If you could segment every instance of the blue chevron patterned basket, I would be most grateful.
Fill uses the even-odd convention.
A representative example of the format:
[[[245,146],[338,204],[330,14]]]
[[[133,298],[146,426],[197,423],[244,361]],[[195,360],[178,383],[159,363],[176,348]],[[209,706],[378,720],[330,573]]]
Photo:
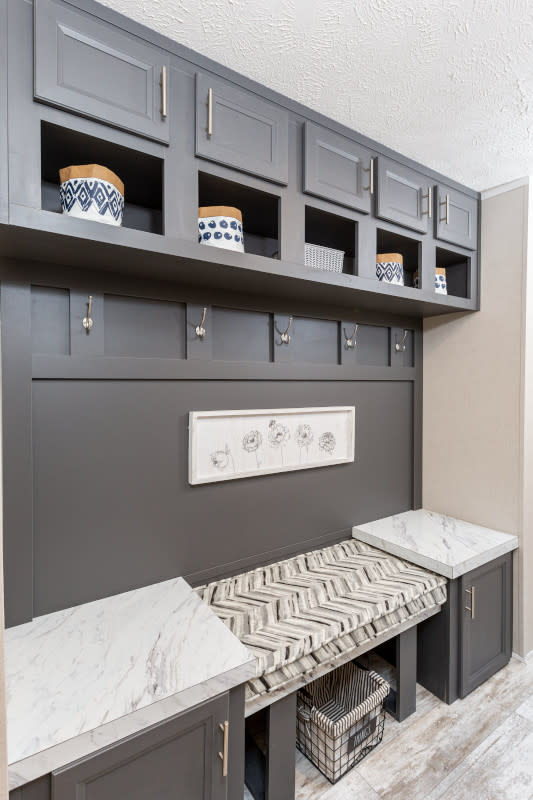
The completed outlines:
[[[377,673],[364,669],[353,662],[349,662],[306,686],[298,692],[297,707],[297,747],[322,773],[331,783],[335,783],[359,762],[382,741],[385,715],[384,702],[390,691],[389,684]]]
[[[75,217],[120,226],[122,222],[124,206],[124,188],[122,183],[116,175],[105,167],[93,164],[68,167],[60,170],[60,199],[63,213]]]
[[[376,275],[379,281],[391,284],[400,285],[404,286],[404,281],[403,258],[401,254],[395,253],[387,253],[376,255]]]

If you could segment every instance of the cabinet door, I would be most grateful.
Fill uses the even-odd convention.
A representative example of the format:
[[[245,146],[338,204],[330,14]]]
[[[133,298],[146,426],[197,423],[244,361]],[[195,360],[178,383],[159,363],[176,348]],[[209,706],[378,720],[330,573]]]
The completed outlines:
[[[377,162],[377,198],[376,215],[380,218],[410,228],[419,232],[426,233],[428,229],[428,219],[432,214],[430,184],[429,180],[422,174],[384,157],[378,157]]]
[[[491,676],[509,661],[511,653],[512,609],[512,555],[507,555],[464,575],[460,580],[461,598],[460,616],[461,643],[460,696],[464,697]]]
[[[223,734],[219,726],[228,719],[228,695],[226,694],[177,717],[171,719],[52,774],[52,795],[55,800],[116,800],[123,797],[132,800],[225,800],[227,778],[222,777],[222,763],[217,753],[223,750]]]
[[[360,144],[313,123],[306,122],[304,128],[304,192],[320,197],[365,213],[370,213],[371,197],[371,152]]]
[[[288,111],[230,83],[201,73],[197,73],[196,86],[196,155],[283,184],[288,183]]]
[[[477,248],[477,228],[478,200],[462,193],[442,186],[437,186],[436,232],[436,238],[448,242],[473,250]]]
[[[54,0],[35,0],[34,40],[35,98],[150,138],[164,142],[169,141],[168,102],[169,61],[167,54],[135,37],[72,7]]]

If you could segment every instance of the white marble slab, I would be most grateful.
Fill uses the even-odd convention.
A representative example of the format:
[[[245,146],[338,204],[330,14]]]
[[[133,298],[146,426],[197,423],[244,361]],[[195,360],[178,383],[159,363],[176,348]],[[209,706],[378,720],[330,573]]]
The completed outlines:
[[[11,788],[50,770],[45,751],[53,754],[53,769],[81,756],[80,749],[90,752],[246,681],[255,674],[255,659],[182,578],[172,580],[37,618],[29,623],[7,630],[5,635],[8,730],[8,758]],[[72,742],[77,737],[85,737],[83,741]]]
[[[514,550],[518,547],[518,540],[516,536],[469,523],[424,509],[403,513],[356,526],[352,530],[353,537],[450,579],[454,579],[498,557]]]

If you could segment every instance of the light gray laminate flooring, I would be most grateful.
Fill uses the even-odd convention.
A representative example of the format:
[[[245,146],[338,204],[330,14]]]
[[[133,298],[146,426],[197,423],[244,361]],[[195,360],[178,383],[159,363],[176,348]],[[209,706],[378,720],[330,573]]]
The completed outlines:
[[[533,800],[533,662],[525,664],[513,658],[511,663],[465,699],[448,706],[418,685],[417,692],[417,712],[400,724],[387,715],[383,741],[372,753],[335,785],[331,785],[306,758],[297,751],[296,770],[296,800],[473,800]],[[252,800],[251,795],[245,790],[245,800]]]

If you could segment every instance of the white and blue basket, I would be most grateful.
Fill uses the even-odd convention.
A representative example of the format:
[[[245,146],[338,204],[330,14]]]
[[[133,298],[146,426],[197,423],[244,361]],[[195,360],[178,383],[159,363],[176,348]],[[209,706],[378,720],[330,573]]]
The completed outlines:
[[[445,295],[447,295],[447,284],[446,269],[437,267],[435,271],[435,293]],[[419,288],[419,276],[418,272],[414,272],[413,284],[414,288]]]
[[[244,244],[242,215],[240,210],[233,207],[219,206],[208,206],[198,208],[198,242],[205,245],[228,249],[239,252],[244,252]]]
[[[77,218],[120,226],[122,222],[124,206],[124,184],[111,170],[96,164],[68,166],[59,171],[60,181],[60,200],[62,208],[64,214]]]
[[[379,281],[395,285],[404,285],[403,255],[397,253],[376,254],[376,276]]]

